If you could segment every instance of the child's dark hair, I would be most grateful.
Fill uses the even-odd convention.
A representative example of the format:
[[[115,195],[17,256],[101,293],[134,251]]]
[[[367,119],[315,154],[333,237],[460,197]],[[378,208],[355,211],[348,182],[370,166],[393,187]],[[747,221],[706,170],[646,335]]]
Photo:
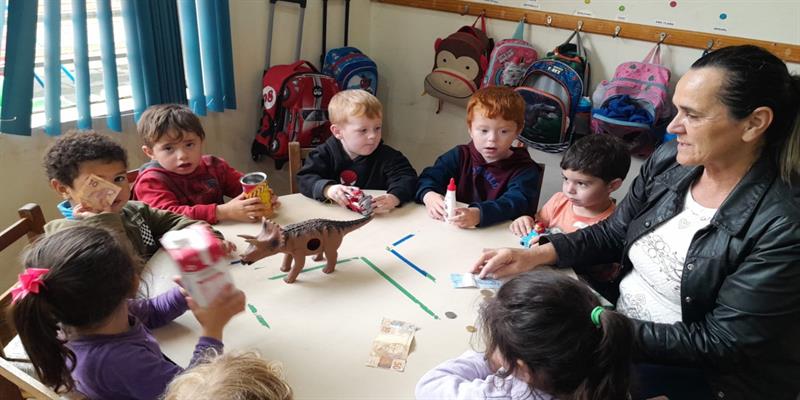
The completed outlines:
[[[206,136],[199,118],[189,107],[181,104],[159,104],[152,106],[145,110],[137,124],[137,132],[145,145],[152,148],[163,136],[168,134],[175,135],[170,139],[182,140],[184,133],[194,132],[202,141]]]
[[[579,400],[627,399],[630,383],[631,345],[633,334],[632,326],[628,318],[606,309],[600,315],[600,328],[594,325],[590,314],[600,302],[585,284],[550,269],[540,268],[514,278],[503,285],[495,298],[488,301],[481,309],[480,315],[488,356],[499,350],[508,365],[505,376],[513,374],[519,367],[515,361],[520,359],[535,376],[531,389],[537,389],[558,397]]]
[[[598,134],[592,134],[575,141],[566,151],[560,163],[561,169],[566,169],[601,178],[607,183],[617,178],[624,180],[629,170],[631,161],[628,146],[620,139],[612,135]]]
[[[58,390],[73,390],[74,384],[67,362],[74,367],[76,361],[74,353],[65,346],[65,340],[59,324],[74,327],[92,327],[105,321],[121,303],[134,294],[141,263],[133,254],[123,240],[118,240],[113,233],[101,228],[86,226],[76,226],[52,234],[36,242],[28,251],[24,260],[25,268],[41,268],[50,270],[41,276],[43,284],[37,293],[29,293],[15,302],[9,309],[9,314],[38,376],[43,383]]]
[[[127,169],[127,155],[125,149],[119,144],[108,137],[91,130],[71,130],[54,142],[47,151],[44,157],[44,164],[48,179],[55,179],[63,184],[71,187],[75,178],[78,176],[80,165],[85,162],[93,161],[116,162],[122,162]]]

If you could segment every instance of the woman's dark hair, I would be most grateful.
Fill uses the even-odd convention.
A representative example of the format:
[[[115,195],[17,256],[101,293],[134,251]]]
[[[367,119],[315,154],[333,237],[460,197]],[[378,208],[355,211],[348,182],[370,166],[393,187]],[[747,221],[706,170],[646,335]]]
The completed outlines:
[[[537,389],[558,397],[579,400],[627,399],[630,383],[631,346],[633,335],[632,325],[626,317],[607,309],[600,316],[600,327],[595,326],[591,319],[592,310],[599,305],[599,300],[585,284],[550,269],[540,268],[520,275],[504,284],[495,297],[482,307],[480,315],[488,356],[499,350],[509,367],[504,376],[512,375],[519,367],[515,361],[520,359],[535,376],[531,389]]]
[[[41,277],[43,284],[38,293],[29,293],[10,307],[9,312],[21,340],[38,376],[43,383],[58,390],[72,390],[75,386],[67,362],[74,367],[76,360],[74,353],[65,346],[66,340],[59,324],[75,327],[92,327],[105,321],[120,304],[133,294],[137,280],[140,261],[132,255],[131,250],[111,232],[100,228],[85,226],[77,226],[54,233],[36,242],[27,252],[24,262],[25,268],[39,268],[50,269]]]
[[[737,119],[742,119],[748,116],[758,107],[769,107],[773,112],[773,121],[765,133],[765,150],[770,158],[775,160],[784,181],[790,184],[800,171],[800,104],[800,77],[791,75],[783,61],[763,48],[751,45],[727,47],[711,52],[696,61],[691,68],[718,68],[724,70],[724,81],[718,96],[721,102],[727,106],[732,116]]]

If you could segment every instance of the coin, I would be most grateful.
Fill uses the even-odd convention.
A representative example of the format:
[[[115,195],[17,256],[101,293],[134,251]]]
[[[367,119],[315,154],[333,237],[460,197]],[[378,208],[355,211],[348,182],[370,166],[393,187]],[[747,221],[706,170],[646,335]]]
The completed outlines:
[[[488,289],[484,289],[480,291],[481,295],[482,295],[487,298],[493,297],[494,296],[494,292]]]
[[[445,316],[450,319],[454,319],[458,316],[453,312],[449,311],[447,312],[445,312]]]
[[[477,331],[476,327],[471,325],[467,325],[466,328],[467,331],[471,333],[473,333]]]

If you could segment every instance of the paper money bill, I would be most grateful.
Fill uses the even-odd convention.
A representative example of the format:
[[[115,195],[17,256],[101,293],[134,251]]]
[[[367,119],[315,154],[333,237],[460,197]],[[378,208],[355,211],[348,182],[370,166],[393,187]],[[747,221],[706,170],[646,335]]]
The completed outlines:
[[[370,367],[388,369],[400,372],[404,371],[406,362],[417,327],[409,323],[401,321],[383,318],[379,333],[373,341],[369,357],[366,365]]]
[[[498,280],[492,279],[482,279],[471,273],[451,273],[450,277],[453,288],[469,288],[492,289],[499,289],[502,283]]]
[[[95,211],[103,211],[109,209],[111,205],[114,201],[121,188],[115,184],[107,181],[96,175],[92,174],[87,179],[81,188],[79,194],[79,202],[85,207]]]

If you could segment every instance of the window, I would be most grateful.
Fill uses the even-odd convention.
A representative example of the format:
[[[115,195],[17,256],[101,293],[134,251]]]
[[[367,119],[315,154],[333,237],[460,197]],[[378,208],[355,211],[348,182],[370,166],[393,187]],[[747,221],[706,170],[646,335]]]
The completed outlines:
[[[72,0],[61,0],[61,122],[75,121],[77,117],[75,93],[75,67],[73,58],[74,50],[72,15]],[[101,58],[99,25],[96,15],[96,0],[86,0],[90,87],[90,103],[93,126],[97,127],[97,120],[107,116],[102,63]],[[124,28],[120,0],[111,0],[113,29],[117,68],[120,109],[123,114],[133,109]],[[35,76],[31,124],[33,128],[45,126],[45,111],[44,70],[45,48],[44,11],[46,5],[39,1],[37,24],[36,51],[34,69]]]

